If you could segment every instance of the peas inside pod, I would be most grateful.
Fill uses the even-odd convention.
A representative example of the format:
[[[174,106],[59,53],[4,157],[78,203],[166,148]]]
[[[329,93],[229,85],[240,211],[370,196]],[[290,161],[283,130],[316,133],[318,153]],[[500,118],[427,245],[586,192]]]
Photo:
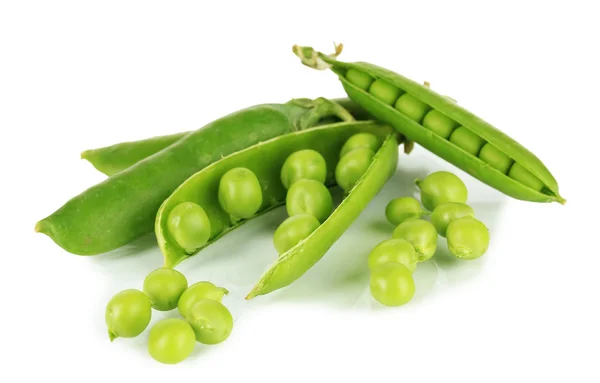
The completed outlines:
[[[239,167],[230,170],[224,174],[219,183],[218,196],[219,203],[224,210],[231,215],[233,221],[250,218],[255,215],[261,206],[263,201],[262,196],[262,191],[259,180],[253,172],[247,168]]]
[[[178,245],[186,251],[191,252],[205,245],[209,239],[211,231],[211,227],[209,219],[203,208],[192,202],[183,202],[178,205],[170,212],[167,223],[167,227],[170,234]]]
[[[281,169],[281,180],[285,188],[288,189],[297,181],[307,179],[316,181],[322,184],[326,181],[327,172],[326,161],[320,153],[311,149],[306,149],[304,150],[296,151],[287,158]]]

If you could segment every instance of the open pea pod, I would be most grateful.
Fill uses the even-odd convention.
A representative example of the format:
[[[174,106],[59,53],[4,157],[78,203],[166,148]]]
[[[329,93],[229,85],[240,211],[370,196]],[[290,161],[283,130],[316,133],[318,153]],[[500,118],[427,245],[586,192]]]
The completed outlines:
[[[346,63],[335,59],[341,52],[342,45],[338,45],[334,54],[326,55],[308,47],[294,46],[294,52],[306,66],[319,70],[330,69],[336,73],[349,97],[377,118],[391,125],[408,139],[417,143],[488,185],[516,199],[537,202],[567,202],[559,194],[557,181],[539,158],[504,133],[458,105],[455,101],[407,78],[384,68],[365,62]]]

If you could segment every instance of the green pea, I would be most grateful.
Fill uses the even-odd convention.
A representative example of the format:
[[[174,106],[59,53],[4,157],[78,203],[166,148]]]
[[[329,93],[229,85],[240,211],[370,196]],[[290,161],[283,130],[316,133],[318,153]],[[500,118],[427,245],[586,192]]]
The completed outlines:
[[[411,243],[416,251],[419,262],[422,262],[431,258],[435,253],[437,246],[437,232],[433,224],[422,219],[415,219],[406,221],[397,226],[393,233],[393,238],[403,239]]]
[[[443,237],[446,237],[447,228],[450,222],[455,219],[467,216],[474,216],[474,210],[468,205],[462,203],[450,202],[444,204],[438,205],[434,210],[430,218],[432,223],[435,227],[439,235]]]
[[[317,151],[310,149],[297,151],[288,156],[283,165],[281,171],[281,180],[285,188],[289,189],[294,182],[303,179],[312,179],[322,183],[325,183],[327,172],[327,166],[324,157]]]
[[[184,275],[175,269],[165,268],[159,268],[148,274],[143,283],[143,290],[150,299],[153,308],[160,311],[168,311],[176,308],[180,297],[187,288],[188,284],[187,280]]]
[[[325,185],[315,180],[304,179],[296,182],[290,187],[286,197],[286,208],[290,217],[299,214],[309,214],[318,219],[320,223],[324,222],[333,211],[333,202],[331,194]]]
[[[210,221],[206,213],[203,208],[196,204],[191,202],[183,202],[173,208],[169,214],[167,222],[167,228],[169,233],[176,243],[187,252],[191,252],[205,245],[208,241],[210,237],[211,229]]]
[[[340,158],[344,156],[351,151],[358,148],[369,148],[375,153],[381,145],[381,141],[378,137],[371,133],[358,133],[350,137],[344,144],[341,150],[340,154]]]
[[[274,234],[273,241],[275,247],[279,254],[282,254],[298,244],[301,241],[306,238],[319,227],[320,223],[314,216],[307,214],[300,214],[289,217],[285,220],[281,224],[276,230]]]
[[[349,192],[368,169],[375,154],[375,152],[367,148],[360,148],[353,150],[340,159],[335,170],[335,178],[337,183],[344,191]]]
[[[365,73],[354,69],[349,69],[346,73],[346,77],[351,83],[355,85],[361,89],[366,91],[374,80],[372,77]]]
[[[485,140],[466,128],[461,126],[454,130],[450,136],[449,141],[456,145],[465,151],[475,156],[478,156],[478,154],[485,143]]]
[[[487,251],[489,244],[489,231],[485,225],[480,221],[470,216],[465,216],[451,221],[446,232],[449,251],[459,259],[472,260],[480,257]]]
[[[422,123],[423,126],[432,131],[438,135],[446,139],[450,136],[452,132],[458,125],[455,121],[448,117],[444,114],[436,110],[430,110],[425,116]]]
[[[371,252],[369,255],[368,260],[369,269],[373,270],[380,265],[388,263],[399,263],[407,267],[411,272],[415,270],[418,262],[416,253],[411,243],[403,239],[397,239],[394,238],[385,240],[377,245]]]
[[[404,305],[412,299],[415,293],[415,286],[413,277],[411,271],[404,265],[397,263],[388,263],[379,266],[371,271],[370,284],[370,291],[373,298],[383,305],[392,307]]]
[[[422,208],[420,203],[415,198],[409,197],[400,197],[390,201],[386,207],[385,214],[388,221],[396,226],[405,221],[411,219],[418,219],[429,213]]]
[[[393,105],[398,98],[404,93],[402,90],[387,82],[380,79],[376,79],[371,85],[369,89],[369,93],[384,103],[388,105]]]
[[[514,161],[490,143],[486,143],[481,149],[478,156],[483,161],[499,171],[504,174],[507,174],[510,168]]]
[[[535,176],[521,165],[515,162],[510,169],[508,176],[520,182],[526,186],[537,191],[541,191],[544,186],[542,182]]]
[[[119,337],[126,338],[136,337],[144,331],[148,325],[151,319],[151,302],[147,295],[140,291],[135,289],[129,289],[120,292],[113,296],[107,305],[105,313],[105,319],[108,329],[108,334],[111,341]]]
[[[210,300],[201,300],[194,305],[191,309],[188,316],[188,320],[194,331],[196,340],[201,343],[213,345],[225,341],[231,333],[233,328],[233,319],[231,314],[227,308],[218,301]]]
[[[425,115],[430,109],[430,107],[418,99],[411,95],[406,93],[399,97],[394,106],[398,110],[403,114],[409,118],[415,121],[420,123],[423,119]]]
[[[223,209],[232,216],[233,220],[245,219],[250,218],[258,211],[262,204],[262,190],[258,179],[252,171],[246,168],[238,167],[230,170],[224,174],[219,183],[218,196],[219,203]]]
[[[468,196],[468,192],[466,186],[462,180],[452,173],[445,171],[438,171],[430,174],[423,180],[416,180],[415,182],[420,190],[421,200],[425,208],[432,212],[438,205],[450,202],[466,203]]]
[[[182,317],[187,318],[188,314],[193,306],[199,301],[207,299],[221,302],[222,298],[229,293],[227,289],[215,286],[213,283],[206,281],[201,281],[189,286],[183,293],[179,299],[177,306],[178,310]]]
[[[156,361],[166,364],[176,364],[184,360],[193,352],[195,345],[195,334],[191,325],[183,319],[177,318],[168,318],[160,321],[154,325],[150,331],[148,342],[148,352]]]

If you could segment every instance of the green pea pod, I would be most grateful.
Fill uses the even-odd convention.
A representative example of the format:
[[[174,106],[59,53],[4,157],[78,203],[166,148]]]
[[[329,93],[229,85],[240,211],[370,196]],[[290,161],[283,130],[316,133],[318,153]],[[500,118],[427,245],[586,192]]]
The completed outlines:
[[[95,255],[118,248],[152,231],[157,211],[163,201],[184,181],[193,174],[225,156],[271,138],[318,125],[322,118],[336,116],[343,120],[353,120],[352,116],[339,105],[328,100],[320,98],[313,101],[305,99],[293,100],[285,104],[267,104],[251,107],[223,117],[192,133],[163,150],[96,185],[73,198],[52,214],[36,224],[35,230],[47,235],[68,252],[81,255]]]
[[[498,129],[457,105],[455,101],[437,93],[428,88],[398,74],[372,64],[362,62],[348,63],[337,61],[336,58],[341,52],[342,45],[338,45],[334,54],[328,55],[316,52],[313,48],[294,46],[294,51],[304,65],[317,69],[330,69],[337,74],[345,90],[351,99],[363,107],[377,118],[391,125],[407,138],[419,144],[483,182],[516,199],[537,202],[567,202],[559,194],[557,182],[551,173],[535,155]],[[456,137],[451,136],[455,130]]]
[[[81,153],[81,158],[87,160],[98,170],[108,176],[115,174],[131,166],[145,158],[171,145],[184,137],[191,132],[188,131],[169,135],[153,137],[146,139],[128,142],[118,143],[110,146],[86,150]],[[337,103],[349,112],[357,120],[369,120],[373,118],[361,107],[347,98],[331,100]],[[336,122],[336,117],[324,118],[325,122]]]

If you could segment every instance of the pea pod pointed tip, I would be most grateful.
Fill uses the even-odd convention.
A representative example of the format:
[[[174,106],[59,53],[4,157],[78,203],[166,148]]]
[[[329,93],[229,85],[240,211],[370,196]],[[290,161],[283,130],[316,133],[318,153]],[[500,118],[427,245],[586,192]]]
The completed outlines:
[[[34,229],[36,233],[42,233],[48,235],[51,227],[51,224],[46,220],[44,219],[37,222]]]
[[[89,150],[85,150],[80,153],[80,159],[87,159],[88,155],[89,157],[90,152]]]

